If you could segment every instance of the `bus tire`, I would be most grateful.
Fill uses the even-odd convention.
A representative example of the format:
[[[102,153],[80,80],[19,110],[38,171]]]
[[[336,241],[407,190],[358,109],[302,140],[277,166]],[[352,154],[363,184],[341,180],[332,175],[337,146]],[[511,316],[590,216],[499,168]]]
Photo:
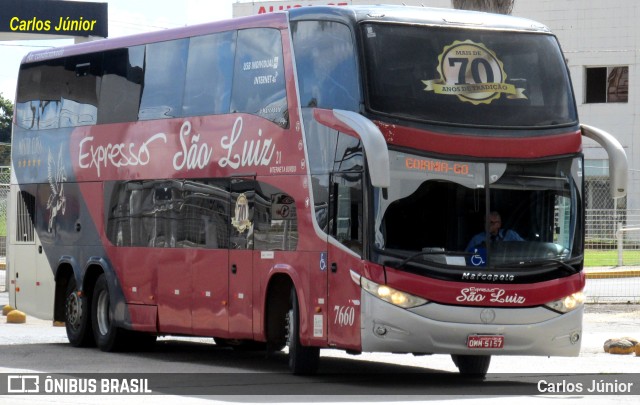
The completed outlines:
[[[92,332],[91,315],[90,301],[86,295],[80,294],[76,290],[76,283],[75,279],[72,275],[68,280],[65,295],[65,328],[68,339],[71,345],[75,347],[85,347],[95,345],[94,337]]]
[[[126,331],[115,326],[112,320],[110,308],[110,300],[108,284],[105,275],[101,274],[96,281],[93,295],[92,308],[92,322],[95,341],[99,349],[106,352],[118,351],[122,349],[125,338]]]
[[[289,349],[289,367],[293,374],[300,375],[316,374],[319,364],[320,351],[319,347],[303,346],[300,341],[300,314],[297,296],[295,289],[292,287],[290,297],[290,308],[286,316],[286,335],[287,345]]]
[[[451,355],[454,364],[458,367],[460,374],[471,377],[483,378],[485,377],[489,367],[491,359],[491,355]]]

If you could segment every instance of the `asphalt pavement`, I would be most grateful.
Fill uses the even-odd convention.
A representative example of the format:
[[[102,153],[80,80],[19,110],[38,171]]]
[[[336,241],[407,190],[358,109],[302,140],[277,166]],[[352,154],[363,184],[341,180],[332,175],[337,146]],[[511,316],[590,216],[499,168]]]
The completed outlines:
[[[580,356],[576,358],[517,356],[528,360],[514,363],[512,356],[493,356],[490,373],[508,373],[512,372],[533,373],[540,372],[540,367],[562,373],[586,372],[591,373],[623,373],[627,372],[640,373],[640,356],[612,356],[603,352],[603,344],[608,339],[630,336],[640,340],[640,304],[589,304],[585,305],[582,342]],[[0,316],[0,372],[11,364],[2,364],[2,346],[50,343],[68,343],[65,328],[53,326],[51,320],[43,320],[28,315],[25,324],[8,324],[5,317]],[[447,356],[439,355],[420,357],[387,353],[365,354],[357,357],[378,361],[417,367],[427,367],[456,373],[456,368]],[[322,350],[324,356],[352,358],[354,357],[339,350]],[[168,336],[160,339],[190,339],[209,343],[213,341],[209,338],[189,338]],[[0,294],[0,308],[8,303],[8,293],[4,292]]]
[[[616,304],[612,305],[588,304],[585,308],[582,348],[579,358],[554,358],[523,356],[494,356],[489,373],[510,373],[542,375],[547,372],[571,375],[577,373],[592,373],[597,376],[624,373],[635,374],[634,378],[640,375],[640,356],[629,355],[617,356],[604,353],[602,346],[606,339],[627,336],[640,338],[640,304]],[[138,396],[0,396],[0,404],[61,403],[88,404],[121,404],[131,403],[176,404],[209,404],[213,403],[234,404],[270,403],[307,404],[322,402],[336,404],[389,403],[415,405],[419,403],[431,404],[468,404],[482,402],[482,395],[440,396],[417,398],[400,393],[396,398],[369,396],[332,398],[328,396],[302,397],[298,396],[255,396],[207,397],[164,395]],[[40,350],[52,343],[67,343],[65,328],[52,326],[52,322],[28,316],[25,324],[8,324],[5,317],[0,316],[0,373],[28,373],[34,370],[46,370],[38,356],[24,354],[29,345]],[[366,354],[357,357],[380,364],[388,363],[410,367],[426,367],[446,373],[456,373],[456,368],[447,356],[439,355],[422,357],[394,354]],[[585,401],[585,396],[549,395],[516,395],[506,396],[491,395],[484,398],[494,404],[513,403],[514,399],[521,405],[538,403],[542,400],[565,403],[572,403],[580,398]],[[161,364],[164,373],[196,372],[211,372],[209,366],[170,358]],[[590,399],[603,404],[633,404],[638,397],[598,396]],[[95,370],[96,364],[77,362],[58,372],[88,372]],[[343,352],[335,350],[323,350],[321,355],[336,358],[354,358]],[[4,292],[0,294],[0,307],[8,303],[8,293]],[[34,363],[31,367],[25,357],[33,358]],[[131,357],[132,364],[141,361]],[[17,355],[11,347],[19,348]],[[186,339],[172,337],[166,339]],[[211,339],[203,339],[211,344]]]

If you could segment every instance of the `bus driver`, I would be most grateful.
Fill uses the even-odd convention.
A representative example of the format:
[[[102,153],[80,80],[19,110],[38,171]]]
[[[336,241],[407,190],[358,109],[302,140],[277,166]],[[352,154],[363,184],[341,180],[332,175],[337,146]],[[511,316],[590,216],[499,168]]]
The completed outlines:
[[[501,228],[501,216],[496,210],[489,213],[489,230],[491,242],[500,241],[524,241],[524,239],[515,231],[509,229],[507,230]],[[477,234],[472,238],[467,246],[466,251],[472,251],[473,248],[483,245],[486,235],[485,231]]]

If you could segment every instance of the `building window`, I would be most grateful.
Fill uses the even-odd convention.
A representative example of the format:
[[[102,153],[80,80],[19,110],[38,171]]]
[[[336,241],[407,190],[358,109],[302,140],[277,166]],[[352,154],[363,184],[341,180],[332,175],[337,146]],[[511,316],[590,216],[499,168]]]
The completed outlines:
[[[586,92],[585,103],[599,103],[628,102],[628,66],[621,66],[617,67],[594,67],[586,68]]]

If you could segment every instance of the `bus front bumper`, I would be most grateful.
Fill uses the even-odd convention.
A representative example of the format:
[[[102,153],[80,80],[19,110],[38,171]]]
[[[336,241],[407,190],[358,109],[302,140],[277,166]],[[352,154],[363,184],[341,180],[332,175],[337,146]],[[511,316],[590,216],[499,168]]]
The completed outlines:
[[[454,306],[431,303],[407,310],[393,305],[381,300],[362,290],[361,304],[362,308],[361,328],[362,352],[380,352],[442,354],[503,355],[578,356],[582,338],[582,328],[583,306],[565,314],[560,314],[544,307],[522,308],[499,308]],[[487,337],[491,344],[485,346],[502,346],[500,347],[485,347],[473,343],[483,339]]]

